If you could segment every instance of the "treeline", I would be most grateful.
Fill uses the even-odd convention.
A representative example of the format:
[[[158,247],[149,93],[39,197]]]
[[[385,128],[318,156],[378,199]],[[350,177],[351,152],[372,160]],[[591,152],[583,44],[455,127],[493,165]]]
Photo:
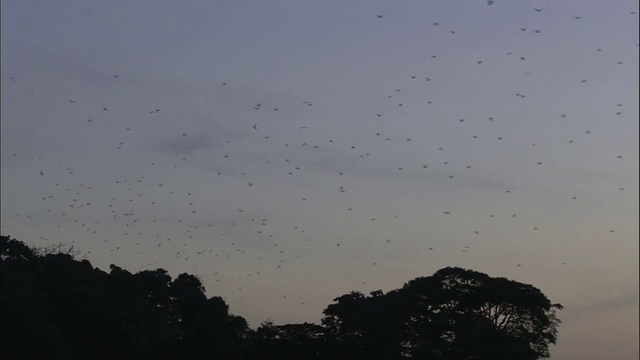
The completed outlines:
[[[218,296],[207,298],[202,283],[196,276],[184,274],[172,279],[163,268],[133,273],[111,264],[109,273],[93,267],[88,260],[77,261],[69,250],[33,249],[18,241],[3,235],[0,239],[0,320],[1,358],[6,359],[408,359],[541,359],[549,356],[548,347],[556,341],[559,322],[555,312],[563,307],[552,303],[536,287],[459,268],[443,268],[430,277],[415,278],[399,289],[388,292],[376,291],[368,295],[354,292],[340,296],[324,310],[322,324],[296,324],[276,325],[267,320],[254,330],[249,328],[244,318],[229,313],[227,304]]]

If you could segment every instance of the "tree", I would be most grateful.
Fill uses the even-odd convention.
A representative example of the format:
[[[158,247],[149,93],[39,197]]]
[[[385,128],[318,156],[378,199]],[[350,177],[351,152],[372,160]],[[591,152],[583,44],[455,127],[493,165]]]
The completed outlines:
[[[400,291],[408,298],[410,305],[410,314],[406,329],[409,336],[406,348],[410,354],[445,359],[473,358],[478,359],[540,359],[549,357],[548,347],[557,340],[557,328],[560,322],[555,311],[563,309],[561,305],[551,303],[541,291],[533,286],[502,278],[493,278],[479,272],[457,268],[445,268],[435,273],[432,277],[418,278],[408,282]]]
[[[356,358],[369,359],[392,359],[401,357],[401,340],[400,336],[406,319],[406,308],[401,299],[394,292],[385,295],[381,290],[371,292],[369,297],[359,292],[352,292],[334,299],[335,303],[328,306],[323,312],[325,316],[322,321],[331,340],[327,350],[330,352],[332,358],[352,359]]]
[[[59,325],[50,319],[47,312],[48,301],[40,293],[36,276],[38,269],[36,252],[21,242],[6,236],[0,236],[0,336],[2,343],[2,358],[7,359],[34,358],[49,358],[50,353],[55,353],[61,358],[69,358],[73,356],[72,346],[64,336]]]
[[[549,357],[548,347],[557,340],[557,328],[560,322],[555,311],[562,310],[562,305],[551,303],[540,290],[532,286],[503,278],[494,278],[479,272],[457,268],[443,268],[430,277],[416,278],[398,289],[384,295],[380,292],[374,292],[368,297],[356,292],[341,296],[325,309],[323,322],[332,338],[332,344],[339,354],[346,354],[346,358],[388,358],[471,359],[513,359],[531,360]]]
[[[2,359],[42,358],[63,359],[213,359],[242,359],[246,346],[245,341],[248,328],[246,321],[241,317],[228,314],[228,305],[219,297],[206,298],[201,281],[195,275],[183,274],[172,280],[165,269],[147,270],[133,274],[115,265],[110,265],[110,274],[95,268],[87,260],[76,261],[72,250],[64,246],[42,250],[32,249],[20,242],[3,236],[0,240],[0,336],[3,344]]]
[[[319,325],[310,323],[278,325],[274,325],[272,321],[268,320],[260,325],[253,335],[253,342],[255,347],[256,353],[261,354],[255,358],[264,359],[289,359],[293,360],[300,359],[317,359],[324,348],[324,344],[325,328]]]
[[[206,298],[204,287],[196,275],[182,274],[173,279],[164,268],[133,273],[111,264],[110,274],[93,267],[87,260],[77,261],[68,247],[33,249],[4,235],[0,240],[0,338],[3,342],[2,358],[119,359],[385,359],[417,359],[452,360],[464,359],[493,360],[534,360],[549,357],[549,345],[556,343],[560,321],[555,315],[563,306],[551,302],[540,290],[530,285],[461,268],[445,268],[428,277],[420,277],[410,281],[401,288],[384,293],[380,289],[367,295],[356,291],[337,297],[324,311],[322,326],[310,323],[277,325],[267,320],[255,331],[250,330],[244,318],[230,314],[228,306],[221,297]]]

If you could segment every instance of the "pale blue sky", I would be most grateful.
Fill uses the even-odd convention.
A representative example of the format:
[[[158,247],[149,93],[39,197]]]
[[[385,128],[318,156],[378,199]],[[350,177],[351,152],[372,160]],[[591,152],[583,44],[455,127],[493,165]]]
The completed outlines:
[[[638,6],[636,1],[494,1],[440,1],[272,1],[2,2],[2,214],[2,232],[37,246],[72,241],[93,264],[106,270],[111,262],[133,270],[163,266],[175,275],[185,271],[202,277],[209,295],[222,295],[234,311],[255,326],[270,316],[276,323],[317,321],[332,299],[349,291],[391,290],[418,276],[428,276],[442,267],[456,265],[532,284],[563,306],[559,342],[551,351],[554,359],[636,359],[638,350]]]

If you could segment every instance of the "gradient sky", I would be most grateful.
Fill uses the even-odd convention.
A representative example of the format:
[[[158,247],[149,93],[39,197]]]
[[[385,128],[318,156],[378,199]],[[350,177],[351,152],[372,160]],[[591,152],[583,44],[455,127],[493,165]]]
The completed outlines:
[[[133,271],[163,267],[174,276],[185,271],[201,276],[209,296],[223,296],[234,313],[245,317],[253,327],[270,317],[277,323],[320,321],[322,310],[336,297],[351,291],[393,290],[417,276],[428,276],[444,266],[460,266],[534,285],[563,306],[558,344],[551,349],[553,359],[629,359],[638,357],[638,1],[497,1],[489,7],[486,1],[125,1],[3,1],[1,67],[2,233],[36,246],[71,242],[91,263],[107,271],[111,262]]]

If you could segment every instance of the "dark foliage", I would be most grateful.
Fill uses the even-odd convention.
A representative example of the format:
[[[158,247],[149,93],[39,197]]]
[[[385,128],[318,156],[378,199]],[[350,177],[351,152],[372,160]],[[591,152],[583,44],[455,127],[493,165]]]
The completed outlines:
[[[207,298],[200,280],[193,275],[181,274],[173,280],[164,269],[148,270],[133,274],[112,264],[109,274],[94,267],[87,261],[75,261],[73,249],[68,247],[32,249],[21,242],[2,235],[0,239],[0,322],[3,359],[337,359],[491,359],[530,360],[547,358],[549,345],[556,342],[559,322],[555,313],[563,307],[552,303],[535,287],[503,278],[494,278],[479,272],[457,268],[443,268],[430,277],[417,278],[390,292],[375,291],[366,296],[358,291],[342,295],[325,309],[322,325],[308,323],[279,325],[266,321],[253,332],[242,317],[229,314],[227,305],[221,297]]]
[[[95,268],[87,261],[77,261],[69,254],[57,254],[46,251],[41,254],[20,242],[3,236],[0,240],[0,266],[2,285],[0,297],[3,359],[247,359],[249,346],[245,342],[250,331],[244,318],[228,314],[228,307],[220,297],[205,298],[203,285],[195,276],[183,274],[172,280],[165,270],[144,271],[133,274],[112,264],[109,274]]]

